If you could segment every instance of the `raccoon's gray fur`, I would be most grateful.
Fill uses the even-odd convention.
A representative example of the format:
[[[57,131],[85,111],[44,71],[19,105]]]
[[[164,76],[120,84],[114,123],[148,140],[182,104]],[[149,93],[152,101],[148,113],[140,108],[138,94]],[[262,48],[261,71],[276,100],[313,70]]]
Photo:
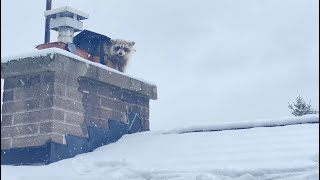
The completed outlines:
[[[103,43],[105,65],[112,68],[121,71],[119,72],[124,72],[127,64],[133,51],[135,51],[133,47],[135,43],[136,42],[117,39],[112,39],[108,42]],[[100,53],[100,48],[98,48],[96,52],[98,52],[95,54],[99,55]]]

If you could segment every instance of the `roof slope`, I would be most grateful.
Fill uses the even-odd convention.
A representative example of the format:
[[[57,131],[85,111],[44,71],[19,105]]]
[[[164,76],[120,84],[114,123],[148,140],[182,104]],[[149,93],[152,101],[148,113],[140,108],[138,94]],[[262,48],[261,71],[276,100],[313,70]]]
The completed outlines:
[[[247,129],[228,130],[179,134],[179,133],[148,132],[130,135],[126,135],[117,142],[97,149],[93,152],[76,156],[75,158],[65,160],[45,166],[32,167],[22,166],[18,167],[8,166],[1,166],[2,172],[1,178],[14,180],[19,179],[25,180],[29,178],[33,180],[44,179],[53,180],[60,179],[87,179],[96,180],[105,179],[154,180],[158,179],[185,180],[248,179],[319,179],[319,116],[312,116],[312,118],[318,121],[314,123],[308,123],[271,127],[258,127]]]

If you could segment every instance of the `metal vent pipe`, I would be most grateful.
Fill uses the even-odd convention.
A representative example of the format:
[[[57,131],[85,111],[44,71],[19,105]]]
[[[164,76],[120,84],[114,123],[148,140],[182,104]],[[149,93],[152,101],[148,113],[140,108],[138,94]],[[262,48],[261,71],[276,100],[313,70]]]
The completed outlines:
[[[45,22],[45,36],[44,43],[46,44],[50,42],[50,26],[49,28],[50,24],[50,18],[48,17],[46,17]],[[46,0],[46,11],[49,10],[51,10],[52,4],[52,0]]]

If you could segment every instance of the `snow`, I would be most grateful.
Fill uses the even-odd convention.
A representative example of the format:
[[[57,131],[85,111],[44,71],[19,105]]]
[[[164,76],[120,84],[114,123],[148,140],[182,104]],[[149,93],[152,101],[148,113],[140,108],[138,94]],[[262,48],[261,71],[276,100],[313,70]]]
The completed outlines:
[[[71,53],[67,51],[57,48],[48,48],[46,49],[39,50],[35,49],[34,51],[12,55],[4,57],[1,57],[1,63],[6,63],[13,60],[22,60],[26,58],[33,57],[31,58],[44,57],[48,55],[49,55],[51,59],[53,59],[53,55],[57,54],[61,54],[68,57],[84,62],[91,65],[99,67],[105,69],[114,73],[120,74],[126,76],[130,78],[136,79],[147,84],[149,84],[155,86],[156,86],[154,83],[145,81],[138,78],[133,77],[121,72],[108,67],[102,64],[90,61],[79,56]]]
[[[45,166],[1,166],[1,178],[13,180],[25,180],[29,179],[36,180],[62,180],[66,179],[71,180],[100,180],[104,179],[113,180],[223,180],[240,180],[275,179],[281,180],[298,179],[319,179],[319,117],[313,116],[304,116],[300,118],[292,118],[292,121],[303,123],[283,126],[269,127],[257,127],[244,129],[188,133],[178,134],[182,131],[168,133],[159,131],[155,132],[151,131],[123,136],[119,141],[99,148],[92,152],[79,155],[73,158],[67,159]],[[301,119],[312,119],[317,118],[316,123],[304,123],[309,121]]]
[[[305,123],[319,123],[319,114],[307,114],[307,115],[296,117],[284,117],[276,119],[268,119],[251,121],[231,122],[227,122],[219,123],[212,125],[203,125],[188,127],[176,128],[172,130],[165,132],[168,133],[187,133],[191,132],[208,131],[230,130],[235,129],[244,129],[258,127],[280,126],[285,125],[289,125]]]
[[[152,131],[123,136],[119,141],[99,148],[92,152],[83,154],[48,165],[40,166],[13,166],[1,165],[1,179],[16,180],[89,180],[181,180],[250,180],[271,179],[284,180],[319,179],[319,115],[307,115],[300,117],[290,117],[242,122],[232,122],[185,127],[180,127],[167,131]],[[0,62],[7,62],[11,60],[23,59],[29,57],[51,56],[57,53],[106,69],[116,73],[123,74],[100,64],[89,61],[63,50],[55,48],[50,48],[16,56],[2,58]],[[3,80],[0,85],[3,86]]]

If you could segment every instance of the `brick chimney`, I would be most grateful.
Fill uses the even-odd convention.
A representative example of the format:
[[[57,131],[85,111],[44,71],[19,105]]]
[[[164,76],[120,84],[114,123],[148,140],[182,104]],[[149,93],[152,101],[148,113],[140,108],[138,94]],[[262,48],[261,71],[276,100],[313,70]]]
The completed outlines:
[[[10,59],[5,63],[1,63],[1,76],[4,81],[4,85],[1,128],[1,164],[47,164],[79,154],[92,151],[96,148],[116,141],[123,135],[149,130],[149,99],[157,100],[157,87],[108,68],[100,64],[89,62],[61,49],[52,48],[39,51],[40,57],[25,56],[20,58]]]

